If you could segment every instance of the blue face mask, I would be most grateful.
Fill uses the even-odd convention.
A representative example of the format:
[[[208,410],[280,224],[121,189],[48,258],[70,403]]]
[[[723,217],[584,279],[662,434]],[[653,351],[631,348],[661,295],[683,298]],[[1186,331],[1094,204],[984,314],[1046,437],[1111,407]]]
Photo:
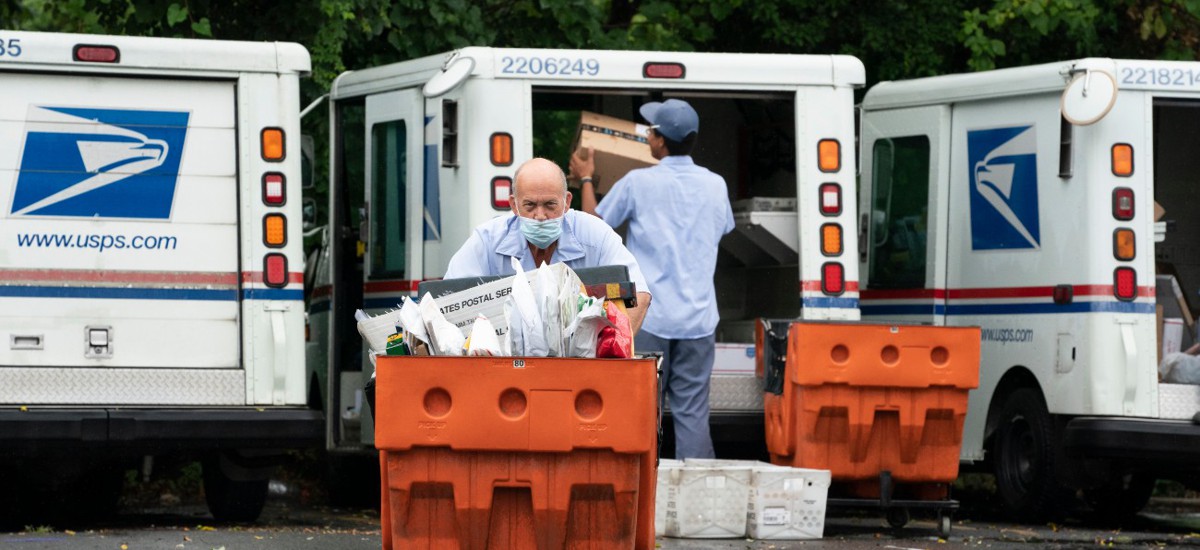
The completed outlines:
[[[562,228],[563,216],[556,218],[548,219],[544,221],[538,221],[532,218],[520,217],[520,228],[522,233],[529,242],[539,249],[545,249],[558,239],[562,232]]]

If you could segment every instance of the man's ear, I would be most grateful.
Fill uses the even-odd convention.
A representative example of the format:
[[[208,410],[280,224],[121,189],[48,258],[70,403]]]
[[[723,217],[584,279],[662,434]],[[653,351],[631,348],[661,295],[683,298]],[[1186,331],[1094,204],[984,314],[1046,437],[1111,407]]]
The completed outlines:
[[[519,215],[517,201],[515,195],[510,194],[509,199],[511,209],[514,215]]]
[[[571,202],[572,204],[573,194],[569,191],[567,191],[565,195],[565,204],[564,211],[570,208]]]

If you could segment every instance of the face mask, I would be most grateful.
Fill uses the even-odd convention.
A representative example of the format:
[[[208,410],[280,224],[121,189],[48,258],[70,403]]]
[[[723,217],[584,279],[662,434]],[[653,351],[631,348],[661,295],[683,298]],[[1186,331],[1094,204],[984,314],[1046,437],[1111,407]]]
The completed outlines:
[[[563,217],[559,217],[539,222],[532,218],[520,217],[520,228],[522,233],[529,242],[539,249],[545,249],[558,239],[562,231],[562,227]]]

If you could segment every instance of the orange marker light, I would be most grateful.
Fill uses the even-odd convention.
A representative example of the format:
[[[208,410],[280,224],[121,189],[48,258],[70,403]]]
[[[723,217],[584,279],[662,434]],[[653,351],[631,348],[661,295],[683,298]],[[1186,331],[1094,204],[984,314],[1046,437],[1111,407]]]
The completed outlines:
[[[1134,233],[1133,229],[1123,228],[1114,231],[1114,255],[1117,260],[1126,261],[1134,259],[1135,255],[1135,244]]]
[[[282,129],[278,128],[267,128],[262,131],[261,136],[262,158],[268,161],[282,161],[285,156],[284,134]]]
[[[824,139],[819,141],[818,146],[818,153],[819,169],[823,172],[837,172],[840,168],[840,145],[837,140],[829,139]]]
[[[1130,144],[1117,143],[1112,148],[1112,171],[1115,176],[1127,177],[1133,175],[1133,150]]]
[[[490,152],[492,164],[496,166],[510,166],[513,162],[513,136],[507,133],[493,133],[490,139]]]
[[[822,253],[827,256],[835,256],[842,253],[842,233],[841,226],[837,224],[826,224],[821,227],[822,241]]]
[[[283,247],[286,243],[286,220],[283,214],[268,214],[264,219],[264,243],[270,247]]]

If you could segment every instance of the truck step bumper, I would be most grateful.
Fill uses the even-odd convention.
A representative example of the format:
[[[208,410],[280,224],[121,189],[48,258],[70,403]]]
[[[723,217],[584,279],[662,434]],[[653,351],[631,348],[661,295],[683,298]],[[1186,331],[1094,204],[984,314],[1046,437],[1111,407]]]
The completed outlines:
[[[1189,420],[1167,420],[1124,418],[1096,418],[1086,417],[1073,419],[1067,423],[1064,434],[1065,451],[1071,457],[1124,460],[1167,465],[1200,465],[1200,427]]]
[[[31,408],[23,411],[18,409],[0,409],[0,438],[6,450],[52,447],[58,445],[77,446],[81,444],[135,451],[236,448],[281,449],[316,447],[325,439],[322,412],[305,408],[167,409],[150,410],[89,408],[73,409]]]

